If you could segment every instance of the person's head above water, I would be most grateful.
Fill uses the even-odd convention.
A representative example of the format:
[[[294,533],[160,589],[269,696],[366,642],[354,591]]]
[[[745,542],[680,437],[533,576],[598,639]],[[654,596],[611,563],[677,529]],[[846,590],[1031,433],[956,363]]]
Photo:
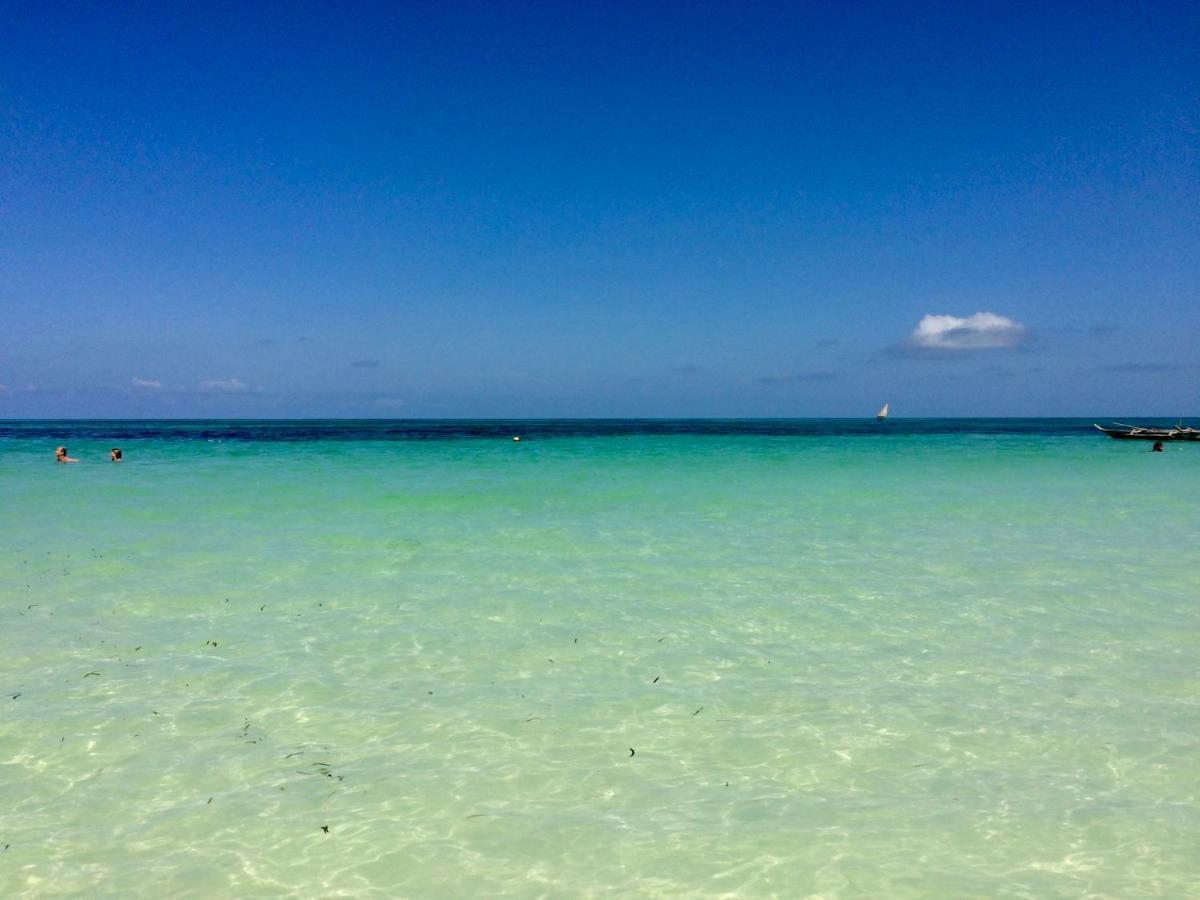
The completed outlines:
[[[1156,441],[1152,448],[1152,452],[1164,452],[1164,446],[1162,441]]]
[[[123,457],[122,452],[120,448],[112,448],[110,452],[110,457],[111,461],[117,463],[121,462]]]
[[[75,458],[69,457],[66,446],[61,446],[56,449],[55,454],[56,462],[63,463],[71,463],[79,461]]]

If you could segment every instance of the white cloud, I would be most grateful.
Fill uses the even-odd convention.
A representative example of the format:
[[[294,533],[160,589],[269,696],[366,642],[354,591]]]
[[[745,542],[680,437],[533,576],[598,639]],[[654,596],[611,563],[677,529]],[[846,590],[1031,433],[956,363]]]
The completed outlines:
[[[144,379],[136,376],[132,378],[132,387],[143,389],[161,389],[163,386],[161,381],[152,379]]]
[[[201,391],[209,392],[230,393],[243,393],[249,391],[249,386],[236,377],[223,380],[215,379],[204,380],[199,383],[199,387]]]
[[[910,335],[909,346],[921,351],[967,351],[1010,348],[1017,346],[1028,338],[1028,330],[1024,325],[1009,318],[989,312],[979,312],[966,318],[949,315],[925,315]]]

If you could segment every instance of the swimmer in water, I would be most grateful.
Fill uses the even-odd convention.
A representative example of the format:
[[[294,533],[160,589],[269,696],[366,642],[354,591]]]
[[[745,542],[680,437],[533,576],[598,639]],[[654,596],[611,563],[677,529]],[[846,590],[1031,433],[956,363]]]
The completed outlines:
[[[61,446],[56,449],[55,453],[56,463],[74,463],[80,461],[76,458],[69,457],[66,446]]]
[[[112,448],[110,452],[110,458],[113,463],[120,463],[123,458],[122,452],[120,448]]]
[[[1153,446],[1151,452],[1164,452],[1164,446],[1162,441],[1156,441]]]

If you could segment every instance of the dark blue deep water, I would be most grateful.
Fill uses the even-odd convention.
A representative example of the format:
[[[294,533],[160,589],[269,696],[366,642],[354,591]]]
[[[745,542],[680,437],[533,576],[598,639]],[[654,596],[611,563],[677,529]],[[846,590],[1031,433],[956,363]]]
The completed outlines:
[[[0,440],[19,439],[128,441],[142,439],[175,441],[202,440],[274,442],[321,441],[411,441],[509,438],[518,434],[525,440],[641,436],[865,437],[881,439],[898,436],[949,435],[1044,435],[1101,438],[1088,418],[900,418],[877,424],[873,419],[583,419],[223,420],[0,420]],[[1141,425],[1172,425],[1173,419],[1136,418]]]

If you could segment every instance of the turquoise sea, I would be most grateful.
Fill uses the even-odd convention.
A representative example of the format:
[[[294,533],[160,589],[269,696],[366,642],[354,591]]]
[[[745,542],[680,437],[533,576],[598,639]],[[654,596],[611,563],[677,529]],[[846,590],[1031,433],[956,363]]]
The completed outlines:
[[[0,422],[0,897],[1197,897],[1200,889],[1200,447],[1111,441],[1080,420],[723,421],[719,422]],[[81,462],[54,464],[59,443]]]

